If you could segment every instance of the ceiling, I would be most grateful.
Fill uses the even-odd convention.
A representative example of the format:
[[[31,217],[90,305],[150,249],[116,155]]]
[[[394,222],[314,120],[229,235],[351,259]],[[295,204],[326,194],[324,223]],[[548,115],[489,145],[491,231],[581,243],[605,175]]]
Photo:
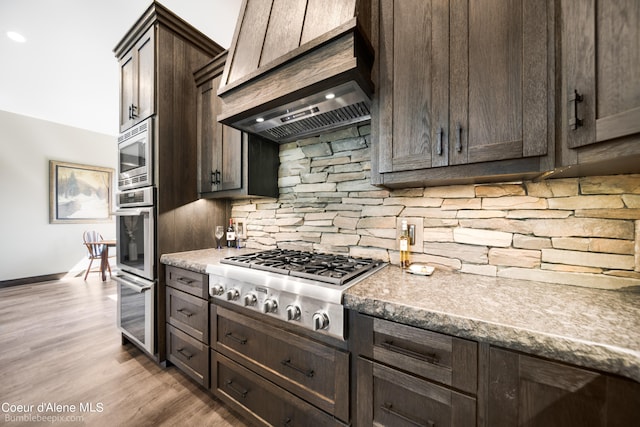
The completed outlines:
[[[0,0],[0,55],[2,63],[0,67],[0,109],[11,112],[115,136],[118,132],[118,117],[119,67],[112,50],[151,3],[151,0]],[[162,4],[222,46],[229,48],[242,0],[160,0]],[[24,43],[14,42],[5,35],[8,30],[18,32],[28,40]]]

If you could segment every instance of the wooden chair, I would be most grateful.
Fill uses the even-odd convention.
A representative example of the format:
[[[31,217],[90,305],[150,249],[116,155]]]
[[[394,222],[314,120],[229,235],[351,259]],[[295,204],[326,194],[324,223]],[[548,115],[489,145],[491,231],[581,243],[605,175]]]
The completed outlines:
[[[102,254],[105,249],[104,244],[100,243],[103,239],[101,234],[94,230],[88,230],[83,233],[83,241],[88,251],[88,255],[90,260],[84,278],[86,280],[91,269],[92,264],[94,260],[98,260],[100,266],[92,271],[99,271],[102,277],[102,261],[101,263]],[[105,263],[110,275],[111,278],[111,271],[109,263]]]

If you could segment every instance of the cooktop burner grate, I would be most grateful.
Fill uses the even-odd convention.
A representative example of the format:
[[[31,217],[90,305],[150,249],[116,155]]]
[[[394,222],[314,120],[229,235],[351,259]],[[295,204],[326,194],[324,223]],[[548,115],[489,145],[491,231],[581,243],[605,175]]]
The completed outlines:
[[[222,259],[221,263],[263,270],[307,279],[316,280],[341,286],[347,283],[356,277],[381,265],[382,261],[366,258],[359,258],[342,255],[324,254],[301,251],[280,249],[275,249],[253,253],[229,257]]]

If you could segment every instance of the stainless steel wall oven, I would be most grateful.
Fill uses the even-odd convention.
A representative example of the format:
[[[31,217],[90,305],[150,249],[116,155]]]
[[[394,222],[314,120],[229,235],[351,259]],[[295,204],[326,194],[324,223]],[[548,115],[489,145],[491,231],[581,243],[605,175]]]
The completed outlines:
[[[154,262],[155,256],[155,209],[153,205],[153,187],[147,187],[128,191],[118,194],[118,202],[119,208],[116,212],[117,260],[117,265],[120,270],[151,280],[155,279],[155,267]]]
[[[117,195],[118,208],[115,214],[116,219],[117,253],[116,263],[119,270],[116,280],[118,284],[118,326],[126,339],[136,344],[152,355],[155,353],[155,319],[156,283],[155,260],[155,226],[154,187],[149,186],[121,192]]]

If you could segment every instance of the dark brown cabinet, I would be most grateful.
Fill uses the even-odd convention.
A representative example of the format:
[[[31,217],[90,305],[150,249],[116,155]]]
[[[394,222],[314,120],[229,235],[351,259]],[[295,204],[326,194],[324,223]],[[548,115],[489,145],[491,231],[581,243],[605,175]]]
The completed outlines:
[[[374,5],[373,42],[377,49],[375,71],[377,92],[372,113],[373,161],[372,179],[374,183],[394,187],[488,180],[517,176],[534,176],[552,167],[553,128],[548,115],[553,104],[550,50],[553,40],[553,12],[548,2],[538,2],[497,0],[489,2],[407,1],[375,0]]]
[[[242,413],[250,413],[253,424],[263,426],[297,426],[301,427],[314,426],[321,427],[347,425],[341,423],[331,416],[281,388],[228,358],[216,352],[211,349],[211,361],[212,391],[222,400],[236,410]]]
[[[213,303],[210,306],[210,319],[211,347],[215,354],[211,362],[211,390],[222,399],[233,404],[238,409],[254,420],[275,420],[274,424],[283,424],[283,413],[272,419],[271,410],[291,412],[290,419],[303,420],[299,415],[293,416],[301,407],[300,402],[308,402],[302,406],[312,414],[311,419],[325,413],[321,419],[330,419],[333,426],[349,422],[349,359],[349,352],[339,348],[278,327]],[[269,405],[254,403],[237,391],[247,389],[247,394],[257,386],[265,383],[272,384],[266,391],[279,397]],[[229,386],[228,380],[224,380],[221,366],[234,370],[245,378],[236,380],[238,386]],[[316,425],[297,421],[292,425]],[[227,360],[232,360],[236,363],[232,366]],[[326,420],[319,425],[326,425]]]
[[[563,148],[562,155],[562,166],[585,165],[603,161],[611,161],[606,169],[595,169],[595,173],[637,172],[640,153],[640,50],[637,45],[640,38],[640,4],[635,0],[605,1],[598,0],[563,0],[561,4],[562,22],[562,46],[561,50],[562,82],[560,98],[561,107],[559,117]],[[589,167],[581,167],[581,172],[589,172]]]
[[[356,373],[357,426],[388,425],[476,426],[476,395],[478,388],[478,346],[475,342],[363,315],[351,316],[352,321],[351,328],[354,339],[354,352],[358,353]]]
[[[197,109],[199,165],[198,189],[201,196],[215,198],[227,197],[231,198],[255,196],[278,197],[277,177],[279,162],[279,146],[273,143],[222,124],[217,121],[217,117],[223,104],[217,94],[227,56],[226,51],[195,73],[195,77],[198,88],[198,98]]]
[[[140,38],[123,58],[119,59],[120,71],[120,133],[124,131],[155,113],[155,35],[155,28],[152,27],[144,34]]]
[[[209,387],[209,318],[208,279],[207,275],[167,265],[166,273],[167,360],[172,363],[202,386]]]
[[[496,427],[507,426],[581,427],[630,426],[637,425],[640,418],[640,384],[629,380],[510,351],[492,347],[490,351],[488,411],[487,425]]]

